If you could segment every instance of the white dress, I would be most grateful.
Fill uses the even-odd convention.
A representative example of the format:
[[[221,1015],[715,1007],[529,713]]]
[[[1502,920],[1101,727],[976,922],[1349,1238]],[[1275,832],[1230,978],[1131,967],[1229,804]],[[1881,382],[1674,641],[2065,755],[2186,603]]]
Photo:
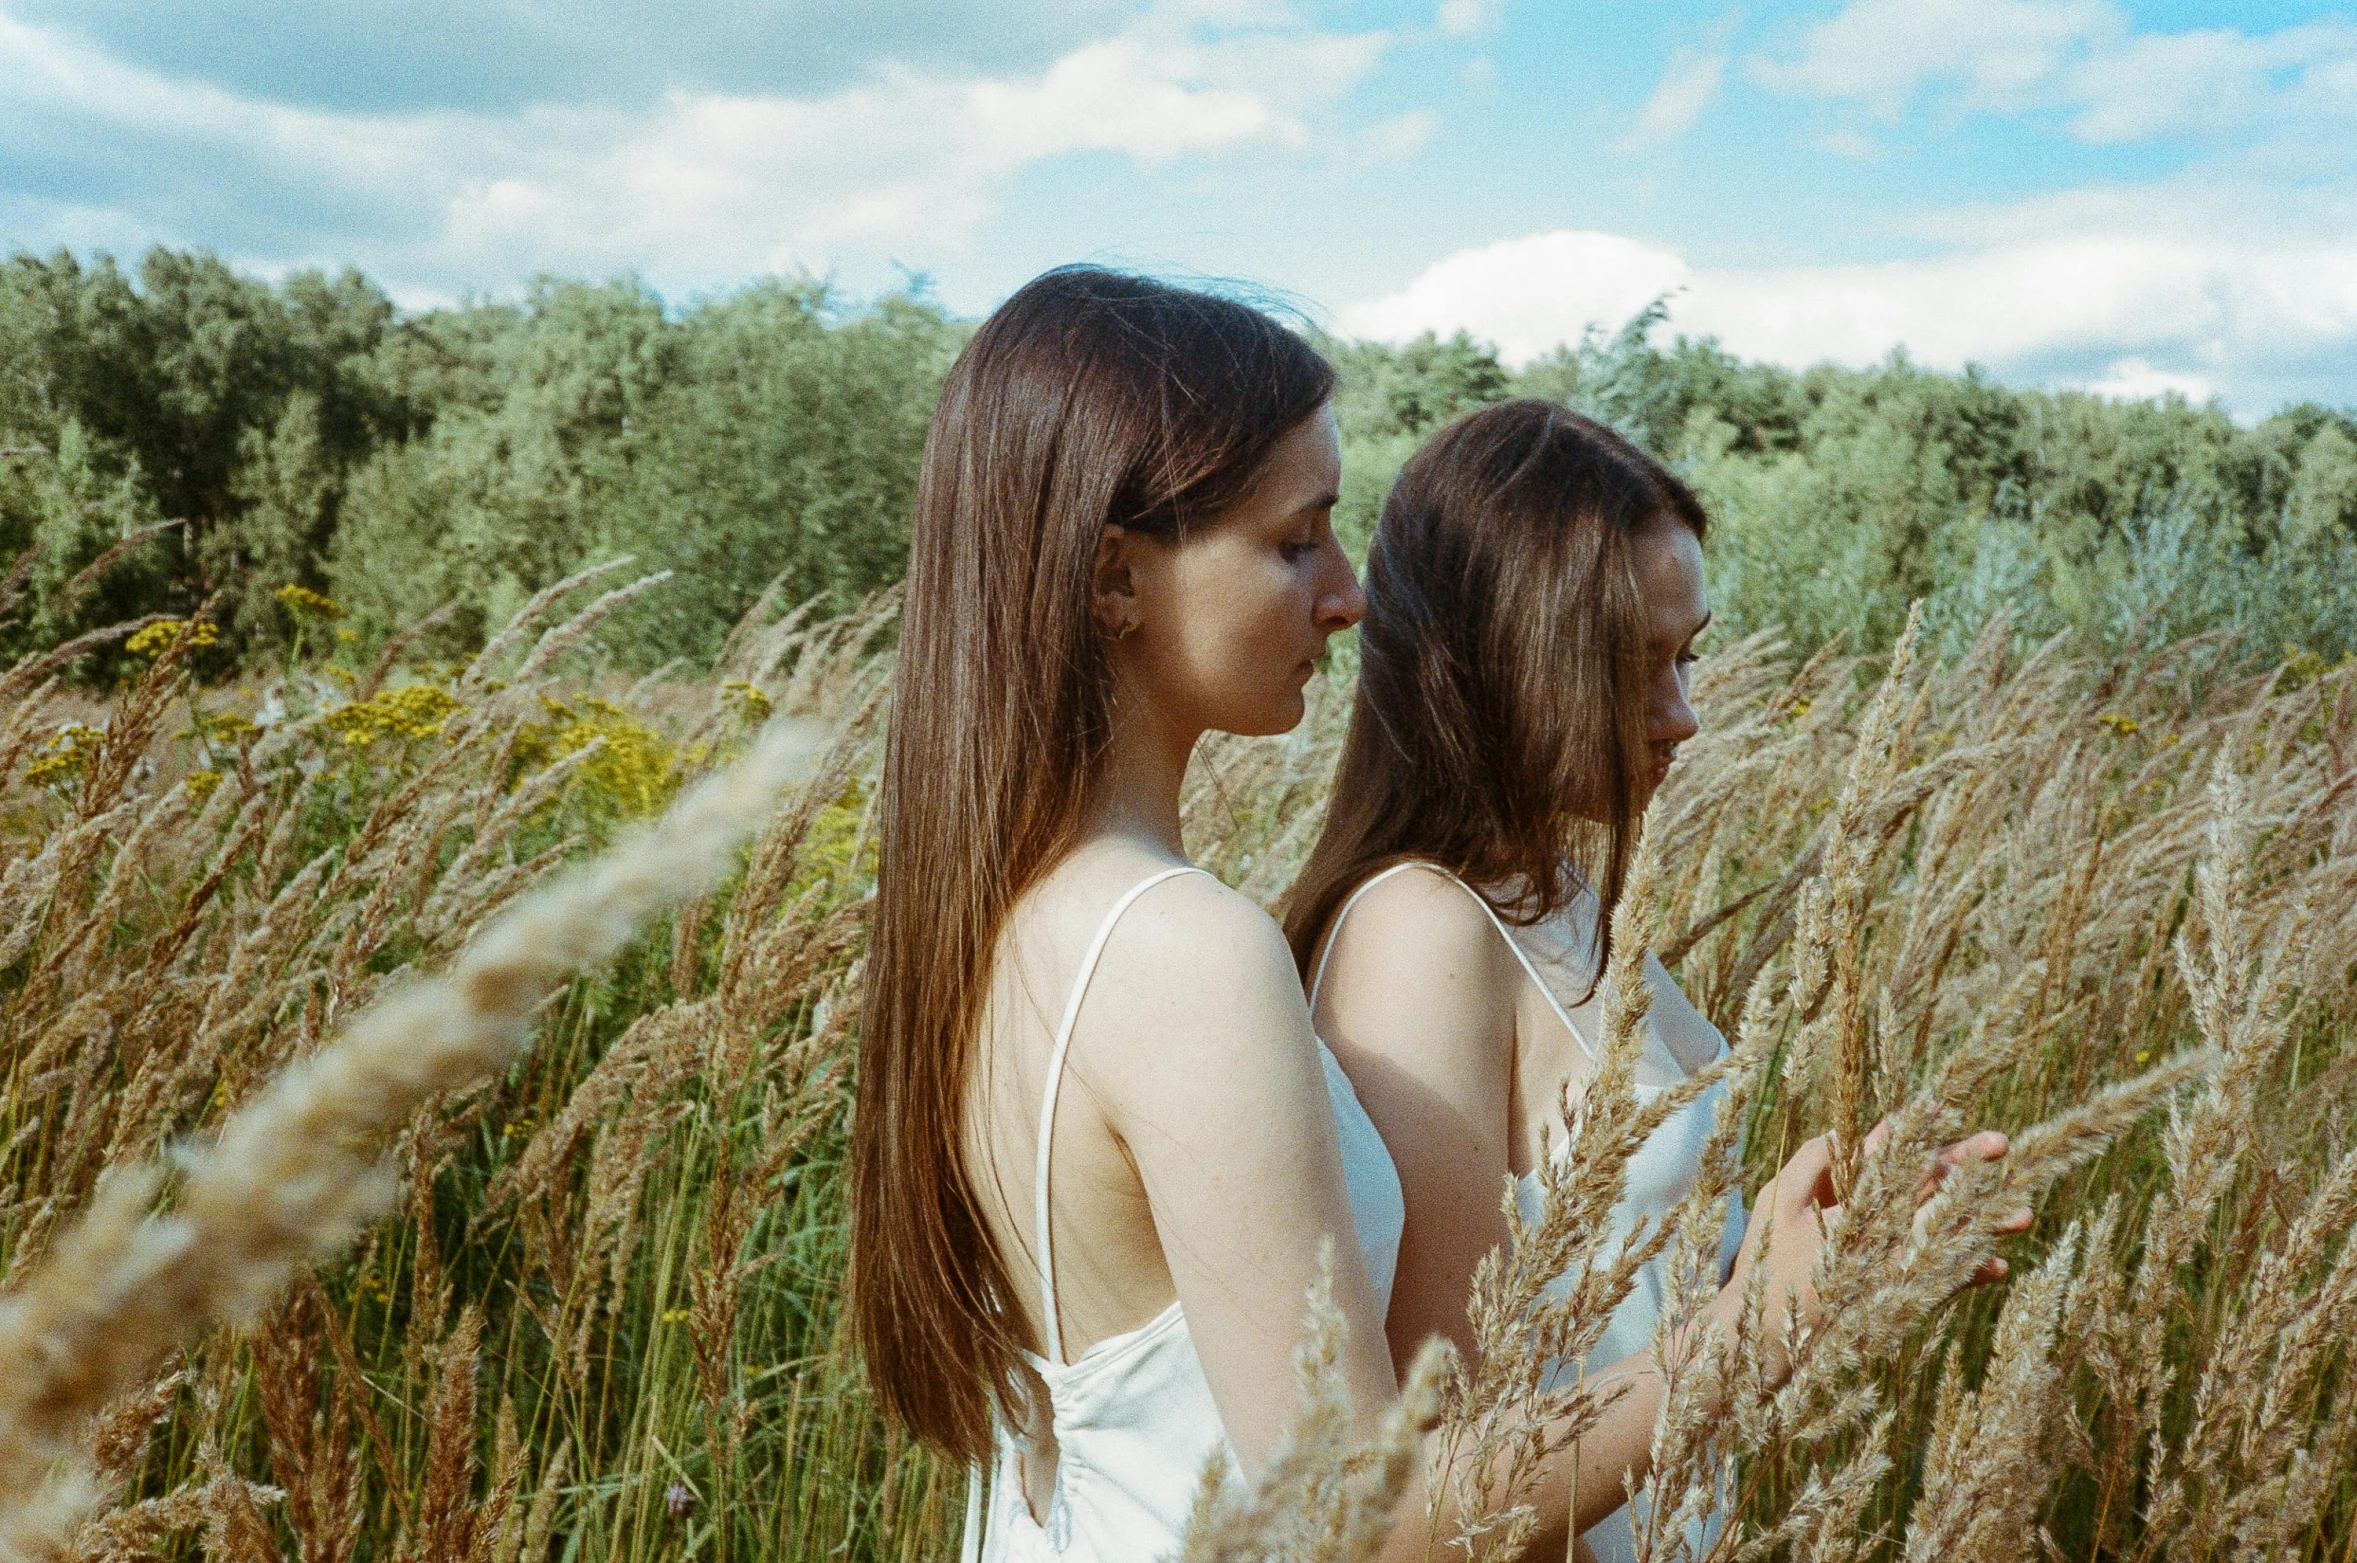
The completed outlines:
[[[1145,1326],[1096,1342],[1071,1363],[1065,1363],[1056,1295],[1048,1193],[1053,1116],[1073,1026],[1105,944],[1117,922],[1142,893],[1165,880],[1200,869],[1180,867],[1158,872],[1130,889],[1112,906],[1083,957],[1049,1057],[1038,1134],[1034,1198],[1047,1354],[1026,1357],[1047,1388],[1059,1457],[1044,1524],[1035,1520],[1023,1495],[1019,1448],[1002,1428],[989,1474],[972,1473],[962,1555],[966,1562],[1146,1563],[1176,1554],[1207,1460],[1222,1455],[1240,1477],[1178,1300]],[[1320,1043],[1360,1252],[1380,1305],[1387,1308],[1404,1221],[1404,1202],[1392,1159],[1339,1065]]]
[[[1629,1161],[1623,1197],[1611,1212],[1612,1233],[1598,1254],[1599,1262],[1609,1262],[1640,1224],[1660,1222],[1691,1191],[1724,1086],[1714,1084],[1658,1127]],[[1650,1347],[1671,1286],[1666,1254],[1638,1269],[1632,1290],[1615,1311],[1585,1368],[1591,1375]],[[1369,877],[1345,902],[1332,923],[1336,933],[1358,898],[1390,875],[1419,866],[1442,875],[1461,887],[1480,905],[1593,1068],[1597,1058],[1586,1031],[1486,897],[1438,865],[1411,859]],[[1724,1038],[1689,1003],[1664,968],[1648,955],[1645,969],[1655,997],[1648,1023],[1669,1066],[1675,1069],[1677,1054],[1659,1039],[1664,1021],[1678,1027],[1716,1056],[1725,1050]],[[1632,1563],[1637,1554],[1631,1511],[1625,1506],[1590,1528],[1584,1537],[1603,1563]],[[1740,1195],[1730,1199],[1721,1252],[1722,1274],[1738,1250],[1746,1224]],[[1520,1177],[1515,1190],[1518,1211],[1526,1224],[1538,1221],[1544,1197],[1536,1171]],[[1714,1539],[1721,1521],[1714,1515],[1689,1536],[1696,1556]],[[1639,1080],[1634,1087],[1641,1101],[1656,1097],[1672,1082]],[[1313,976],[1310,1001],[1314,1011],[1326,964],[1322,953]],[[1585,906],[1591,950],[1596,902],[1584,891],[1578,905]],[[1549,1386],[1569,1380],[1578,1370],[1573,1364],[1558,1364]],[[1593,996],[1578,1008],[1600,1010],[1601,998]],[[1568,1141],[1558,1141],[1555,1155],[1566,1154]]]

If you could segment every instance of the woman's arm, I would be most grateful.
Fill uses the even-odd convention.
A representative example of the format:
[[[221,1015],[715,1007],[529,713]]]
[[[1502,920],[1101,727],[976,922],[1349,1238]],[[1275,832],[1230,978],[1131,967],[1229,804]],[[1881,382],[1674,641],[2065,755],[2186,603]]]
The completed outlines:
[[[1316,1020],[1393,1153],[1406,1197],[1407,1221],[1387,1326],[1395,1361],[1404,1364],[1433,1334],[1452,1340],[1470,1360],[1476,1350],[1466,1308],[1476,1265],[1509,1237],[1501,1200],[1511,1165],[1515,1017],[1525,973],[1492,924],[1461,887],[1435,873],[1411,870],[1388,880],[1360,902],[1333,941]],[[1629,1379],[1628,1390],[1583,1439],[1577,1455],[1550,1462],[1527,1497],[1540,1514],[1560,1517],[1532,1543],[1532,1556],[1563,1549],[1567,1520],[1583,1530],[1624,1504],[1623,1474],[1644,1469],[1661,1392],[1648,1351],[1612,1368]]]
[[[1410,871],[1365,898],[1334,942],[1317,1015],[1318,1032],[1337,1053],[1394,1154],[1406,1195],[1408,1220],[1389,1321],[1393,1351],[1402,1363],[1433,1333],[1473,1350],[1466,1308],[1475,1267],[1509,1232],[1498,1201],[1509,1172],[1514,1017],[1526,977],[1488,919],[1460,888],[1437,876]],[[1607,1368],[1627,1389],[1577,1444],[1543,1465],[1519,1498],[1553,1521],[1533,1540],[1531,1554],[1544,1556],[1623,1505],[1626,1476],[1645,1477],[1664,1387],[1650,1347]],[[1814,1315],[1813,1272],[1832,1198],[1829,1145],[1820,1138],[1801,1146],[1756,1200],[1729,1277],[1711,1309],[1722,1331],[1732,1329],[1748,1275],[1764,1265],[1771,1310],[1766,1336],[1778,1340],[1786,1312]],[[1981,1133],[1946,1149],[1941,1159],[1951,1165],[2005,1154],[2004,1136]],[[1416,1555],[1404,1539],[1393,1550],[1402,1558]],[[1935,1175],[1917,1192],[1920,1201],[1936,1187]],[[2003,1229],[2027,1227],[2026,1210]],[[1421,1510],[1421,1489],[1402,1512]],[[1995,1261],[1983,1280],[2003,1275]],[[1457,1522],[1444,1512],[1443,1534]]]
[[[1189,1330],[1231,1443],[1247,1473],[1255,1473],[1297,1408],[1292,1356],[1304,1338],[1305,1302],[1323,1244],[1333,1243],[1333,1297],[1350,1330],[1341,1369],[1365,1432],[1371,1434],[1398,1395],[1379,1310],[1359,1254],[1325,1077],[1288,949],[1274,923],[1256,905],[1206,877],[1188,875],[1143,901],[1115,931],[1089,998],[1068,1067],[1088,1085],[1137,1170]]]
[[[1515,1002],[1523,972],[1492,926],[1458,884],[1420,867],[1397,874],[1363,897],[1335,936],[1328,953],[1314,1026],[1343,1066],[1392,1155],[1406,1200],[1406,1220],[1387,1324],[1393,1360],[1401,1372],[1427,1339],[1439,1335],[1471,1360],[1476,1349],[1467,1310],[1471,1277],[1482,1258],[1509,1238],[1500,1195],[1511,1170]]]

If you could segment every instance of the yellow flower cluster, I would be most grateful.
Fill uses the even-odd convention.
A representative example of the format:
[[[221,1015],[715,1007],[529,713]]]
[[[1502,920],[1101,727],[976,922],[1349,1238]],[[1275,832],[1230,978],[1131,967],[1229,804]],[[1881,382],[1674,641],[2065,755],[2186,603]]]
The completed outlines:
[[[668,740],[611,703],[589,696],[576,706],[543,696],[542,704],[552,721],[527,726],[519,737],[515,753],[527,769],[536,769],[603,740],[603,749],[583,764],[574,784],[624,815],[650,815],[667,802],[679,783],[679,755]]]
[[[2284,687],[2294,689],[2311,684],[2326,674],[2348,666],[2356,659],[2346,654],[2336,663],[2329,663],[2319,654],[2302,647],[2287,643],[2283,649],[2284,657],[2281,678]]]
[[[298,584],[290,583],[276,589],[273,594],[278,601],[298,617],[333,619],[344,617],[345,610],[331,598]]]
[[[261,730],[254,722],[233,712],[200,713],[195,730],[181,733],[180,737],[202,736],[211,743],[228,747],[241,747],[260,734]]]
[[[134,633],[125,643],[125,649],[133,654],[153,658],[162,656],[177,640],[186,626],[186,621],[175,619],[161,619]],[[195,623],[189,649],[201,650],[217,644],[219,639],[218,627],[209,620],[200,620]]]
[[[327,713],[322,723],[347,746],[361,748],[386,737],[415,740],[440,735],[448,718],[464,706],[444,690],[429,684],[410,684],[377,693],[366,700],[353,702]]]
[[[2098,721],[2113,731],[2115,735],[2124,737],[2137,733],[2142,729],[2139,719],[2117,712],[2108,712],[2099,716]]]
[[[222,772],[210,769],[202,769],[190,773],[181,783],[194,800],[200,803],[208,799],[224,779]]]
[[[870,790],[864,779],[853,777],[842,794],[816,815],[801,845],[794,894],[821,878],[871,879],[877,867],[877,843],[872,833],[862,840],[861,829]]]
[[[739,708],[740,714],[750,721],[756,723],[766,720],[772,713],[773,703],[758,686],[746,680],[733,680],[723,683],[721,692],[724,700]]]
[[[70,721],[61,725],[48,743],[41,748],[26,769],[25,780],[34,785],[70,785],[80,781],[87,773],[90,762],[104,746],[108,735],[104,731],[79,722]]]

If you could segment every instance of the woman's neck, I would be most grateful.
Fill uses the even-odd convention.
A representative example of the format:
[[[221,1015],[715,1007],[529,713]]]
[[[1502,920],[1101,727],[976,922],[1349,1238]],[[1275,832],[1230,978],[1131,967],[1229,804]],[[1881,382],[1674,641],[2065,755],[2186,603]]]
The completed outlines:
[[[1087,834],[1094,837],[1117,836],[1133,839],[1174,856],[1183,856],[1180,803],[1187,765],[1202,730],[1169,722],[1142,700],[1115,700],[1113,730],[1089,809]]]

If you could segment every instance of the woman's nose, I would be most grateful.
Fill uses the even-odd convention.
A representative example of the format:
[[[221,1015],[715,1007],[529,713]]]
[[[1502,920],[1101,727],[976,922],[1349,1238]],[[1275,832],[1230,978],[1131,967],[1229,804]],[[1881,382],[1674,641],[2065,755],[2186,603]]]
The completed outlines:
[[[1355,573],[1338,543],[1330,543],[1330,578],[1318,602],[1318,623],[1330,633],[1346,629],[1361,621],[1367,609],[1367,599]]]
[[[1655,744],[1670,745],[1682,743],[1694,737],[1700,731],[1699,719],[1688,698],[1682,684],[1669,692],[1665,701],[1657,705],[1651,735]]]

